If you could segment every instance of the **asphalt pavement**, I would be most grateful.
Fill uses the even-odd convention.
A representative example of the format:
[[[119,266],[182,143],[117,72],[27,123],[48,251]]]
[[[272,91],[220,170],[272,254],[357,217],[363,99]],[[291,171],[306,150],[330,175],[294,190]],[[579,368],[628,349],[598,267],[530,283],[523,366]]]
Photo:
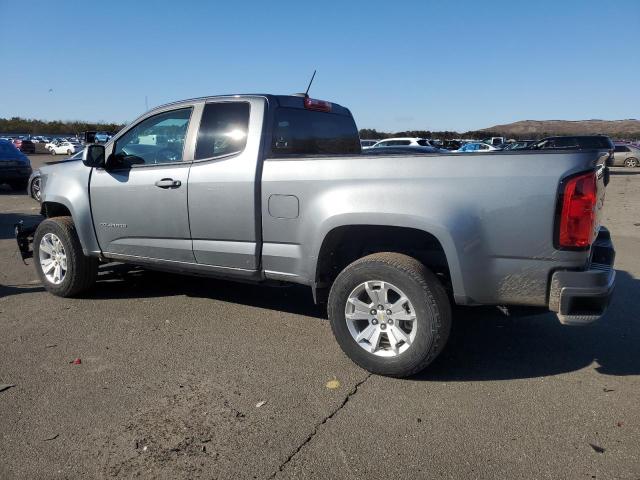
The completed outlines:
[[[301,287],[265,287],[152,272],[115,264],[103,266],[94,291],[80,299],[61,299],[44,292],[32,265],[24,265],[18,255],[11,227],[19,219],[38,220],[38,203],[0,186],[0,385],[15,385],[0,392],[0,479],[78,478],[316,478],[640,479],[640,169],[613,169],[605,205],[605,224],[610,227],[617,251],[617,288],[608,315],[597,323],[583,328],[561,326],[552,314],[512,319],[491,308],[455,310],[453,337],[443,354],[428,370],[413,378],[401,380],[372,376],[347,360],[333,339],[324,308],[314,306],[309,290]],[[34,167],[51,158],[32,156]]]

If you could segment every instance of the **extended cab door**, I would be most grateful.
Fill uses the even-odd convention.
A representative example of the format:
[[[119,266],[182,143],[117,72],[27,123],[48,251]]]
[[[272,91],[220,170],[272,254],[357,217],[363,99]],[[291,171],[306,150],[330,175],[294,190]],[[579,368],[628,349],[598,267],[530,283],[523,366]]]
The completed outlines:
[[[259,250],[261,238],[261,229],[259,201],[259,165],[264,113],[266,109],[266,99],[262,97],[219,97],[205,103],[199,125],[194,157],[189,178],[188,193],[189,214],[194,256],[198,263],[218,269],[228,275],[251,276],[259,269]]]
[[[90,182],[90,194],[94,225],[100,247],[107,257],[133,260],[137,257],[183,262],[194,262],[189,226],[187,203],[187,187],[194,132],[190,131],[190,121],[195,105],[185,105],[151,113],[115,140],[107,149],[107,169],[94,169]]]

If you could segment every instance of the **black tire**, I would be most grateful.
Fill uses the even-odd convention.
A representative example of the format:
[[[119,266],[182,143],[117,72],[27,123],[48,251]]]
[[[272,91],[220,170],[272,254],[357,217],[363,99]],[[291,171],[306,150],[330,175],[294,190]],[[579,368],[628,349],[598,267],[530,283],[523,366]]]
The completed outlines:
[[[98,259],[84,256],[80,242],[78,238],[74,224],[71,217],[55,217],[43,221],[36,230],[33,243],[34,257],[34,262],[38,274],[46,290],[57,296],[64,297],[71,297],[79,295],[92,287],[96,280],[98,267]],[[43,236],[48,233],[54,233],[61,241],[67,257],[67,269],[63,281],[57,285],[51,282],[46,278],[39,260],[40,256],[40,243]]]
[[[417,260],[404,254],[386,252],[366,256],[348,265],[338,276],[332,286],[328,302],[328,313],[333,333],[344,353],[358,365],[372,373],[395,377],[407,377],[422,371],[441,353],[448,339],[451,327],[451,306],[447,295],[441,283],[431,271]],[[365,281],[379,280],[391,283],[403,291],[414,307],[417,325],[416,336],[407,350],[395,356],[383,357],[372,354],[357,344],[349,331],[345,314],[345,307],[350,294],[356,287]]]
[[[631,157],[633,158],[627,158],[624,165],[627,167],[629,167],[633,168],[638,166],[639,164],[638,159]]]

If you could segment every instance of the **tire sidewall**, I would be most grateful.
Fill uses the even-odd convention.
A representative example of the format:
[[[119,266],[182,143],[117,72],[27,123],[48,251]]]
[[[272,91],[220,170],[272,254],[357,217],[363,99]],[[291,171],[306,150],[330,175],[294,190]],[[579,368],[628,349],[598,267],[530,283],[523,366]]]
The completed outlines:
[[[405,371],[411,371],[424,362],[426,357],[430,355],[433,347],[435,335],[439,327],[437,323],[439,319],[433,305],[429,302],[423,285],[406,273],[390,265],[381,262],[358,264],[340,274],[331,292],[329,304],[329,316],[334,334],[343,351],[358,364],[367,370],[390,375],[400,375]],[[376,281],[384,281],[394,285],[404,292],[413,306],[416,314],[417,329],[416,336],[410,347],[405,352],[393,357],[380,357],[366,351],[356,343],[348,329],[345,313],[346,302],[352,290],[365,281]]]
[[[49,291],[60,296],[64,296],[71,290],[73,277],[76,273],[77,267],[77,260],[75,256],[77,253],[72,240],[65,229],[61,227],[57,221],[53,219],[47,219],[40,224],[35,232],[33,244],[34,258],[34,263],[39,277],[44,287]],[[59,284],[54,284],[49,281],[42,270],[40,262],[40,243],[42,239],[47,233],[52,233],[56,235],[62,243],[67,259],[67,268],[64,280]]]

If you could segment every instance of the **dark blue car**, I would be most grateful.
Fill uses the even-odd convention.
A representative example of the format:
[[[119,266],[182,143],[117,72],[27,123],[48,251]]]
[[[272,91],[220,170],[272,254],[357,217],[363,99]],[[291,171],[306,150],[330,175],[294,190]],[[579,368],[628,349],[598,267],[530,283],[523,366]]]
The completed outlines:
[[[6,140],[0,140],[0,184],[8,184],[14,190],[26,190],[28,180],[32,172],[31,165],[29,159],[10,142]]]

